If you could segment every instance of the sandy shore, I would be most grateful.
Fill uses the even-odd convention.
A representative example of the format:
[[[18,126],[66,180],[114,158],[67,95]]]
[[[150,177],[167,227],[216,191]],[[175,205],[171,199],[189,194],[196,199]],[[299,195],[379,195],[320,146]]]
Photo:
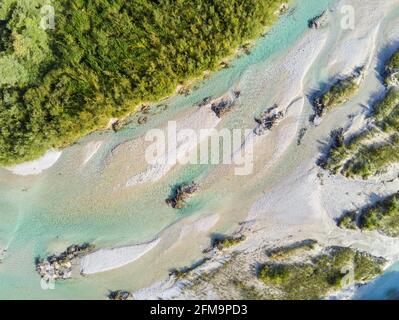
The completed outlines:
[[[45,170],[51,168],[59,159],[62,153],[63,152],[54,150],[52,151],[48,151],[45,155],[38,159],[13,166],[4,168],[10,171],[14,174],[24,176],[41,174]]]
[[[160,239],[157,239],[152,242],[130,246],[123,247],[109,248],[103,248],[96,251],[87,255],[82,259],[81,264],[81,273],[87,275],[103,272],[119,268],[133,262],[141,257],[154,248],[160,241]]]

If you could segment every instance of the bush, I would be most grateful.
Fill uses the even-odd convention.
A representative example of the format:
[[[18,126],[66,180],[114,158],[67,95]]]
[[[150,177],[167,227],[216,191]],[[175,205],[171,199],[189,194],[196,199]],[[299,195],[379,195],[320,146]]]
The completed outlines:
[[[382,265],[386,263],[384,259],[374,257],[366,253],[343,247],[329,247],[324,252],[307,262],[301,263],[281,264],[269,263],[264,265],[258,273],[258,278],[266,285],[280,292],[279,299],[319,299],[344,286],[355,282],[357,283],[370,280],[382,272]],[[346,277],[346,276],[353,269],[354,278]],[[343,282],[344,279],[351,283]]]
[[[399,194],[396,193],[378,202],[374,205],[367,208],[363,210],[360,217],[360,221],[359,225],[361,229],[368,230],[378,230],[383,233],[389,236],[399,236]]]
[[[359,87],[359,79],[362,75],[362,71],[360,68],[359,71],[356,71],[351,75],[343,79],[337,81],[325,92],[320,96],[316,98],[314,104],[317,116],[322,116],[329,111],[334,107],[344,103],[358,91]]]
[[[355,230],[357,229],[356,218],[356,213],[354,212],[350,212],[345,214],[340,218],[337,225],[341,228],[352,229],[350,230]]]
[[[391,57],[388,61],[386,67],[386,75],[385,82],[387,85],[391,85],[398,86],[399,82],[399,51],[398,49]]]
[[[269,257],[274,260],[283,260],[299,254],[305,252],[315,249],[317,242],[316,240],[315,240],[310,239],[295,243],[289,246],[284,247],[271,250],[268,254]]]

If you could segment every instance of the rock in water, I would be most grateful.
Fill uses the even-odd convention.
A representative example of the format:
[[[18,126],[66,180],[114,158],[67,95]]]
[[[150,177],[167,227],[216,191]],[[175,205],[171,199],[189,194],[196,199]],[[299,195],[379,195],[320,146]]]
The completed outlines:
[[[195,182],[191,182],[193,183],[179,185],[176,189],[173,196],[167,199],[166,203],[176,209],[181,209],[183,208],[185,204],[185,200],[189,198],[194,193],[198,190],[198,186]]]
[[[327,12],[325,11],[324,10],[321,14],[309,20],[308,23],[309,28],[314,29],[319,29],[327,26]]]
[[[68,279],[72,277],[72,272],[73,260],[93,250],[94,249],[94,245],[87,243],[82,244],[74,245],[69,246],[66,250],[58,255],[54,255],[50,256],[45,259],[36,258],[36,270],[43,279],[47,281],[54,281],[58,279]]]

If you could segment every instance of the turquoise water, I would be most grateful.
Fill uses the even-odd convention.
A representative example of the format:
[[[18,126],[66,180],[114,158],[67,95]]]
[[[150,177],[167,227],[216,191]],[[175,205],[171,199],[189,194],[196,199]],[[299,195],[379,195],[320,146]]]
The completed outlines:
[[[221,208],[229,198],[225,192],[217,192],[212,188],[200,194],[180,213],[164,205],[164,199],[168,196],[171,186],[179,182],[194,180],[212,172],[212,165],[186,166],[173,171],[165,178],[145,190],[137,192],[119,187],[119,182],[105,176],[106,160],[109,153],[115,146],[139,136],[149,128],[164,123],[208,96],[218,97],[240,81],[249,68],[261,67],[270,59],[285,52],[306,32],[308,20],[328,7],[332,0],[308,0],[298,2],[290,12],[283,16],[264,38],[259,39],[250,56],[245,55],[235,60],[232,67],[214,74],[207,80],[199,84],[198,88],[189,97],[174,97],[163,102],[169,105],[168,111],[151,118],[146,126],[131,125],[117,134],[110,132],[96,133],[83,139],[80,143],[65,150],[57,164],[40,176],[30,177],[16,177],[3,170],[0,173],[0,248],[5,247],[7,251],[0,266],[0,299],[25,298],[52,298],[56,299],[69,298],[103,298],[106,288],[114,288],[134,281],[136,272],[153,273],[155,279],[161,272],[157,269],[157,261],[152,261],[153,267],[145,267],[146,260],[120,272],[109,273],[57,283],[56,290],[43,290],[40,285],[40,280],[34,269],[34,257],[43,256],[57,249],[62,249],[72,243],[93,242],[98,246],[113,246],[139,243],[153,239],[163,230],[183,218],[194,214],[199,215]],[[240,127],[244,120],[240,116],[249,108],[254,111],[263,110],[264,106],[270,103],[266,92],[261,99],[254,101],[249,97],[244,97],[237,115],[228,119],[226,127]],[[87,166],[82,169],[75,158],[84,142],[100,138],[105,142],[100,151]],[[132,289],[141,284],[129,283]]]
[[[370,283],[360,288],[355,296],[355,299],[366,300],[378,300],[395,299],[395,300],[399,299],[399,261],[390,267],[380,276]]]

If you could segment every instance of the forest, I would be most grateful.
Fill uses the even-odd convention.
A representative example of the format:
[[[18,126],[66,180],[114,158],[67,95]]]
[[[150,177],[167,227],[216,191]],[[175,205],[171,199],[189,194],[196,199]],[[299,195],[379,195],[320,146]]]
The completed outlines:
[[[111,117],[120,117],[133,112],[141,103],[156,101],[173,93],[177,85],[188,79],[198,77],[206,70],[218,70],[221,58],[232,55],[239,45],[258,36],[278,18],[276,12],[284,1],[278,0],[78,0],[2,0],[0,11],[0,165],[9,165],[37,158],[52,148],[61,148],[73,143],[86,134],[105,126]],[[43,7],[49,4],[54,5],[55,29],[42,29]]]

